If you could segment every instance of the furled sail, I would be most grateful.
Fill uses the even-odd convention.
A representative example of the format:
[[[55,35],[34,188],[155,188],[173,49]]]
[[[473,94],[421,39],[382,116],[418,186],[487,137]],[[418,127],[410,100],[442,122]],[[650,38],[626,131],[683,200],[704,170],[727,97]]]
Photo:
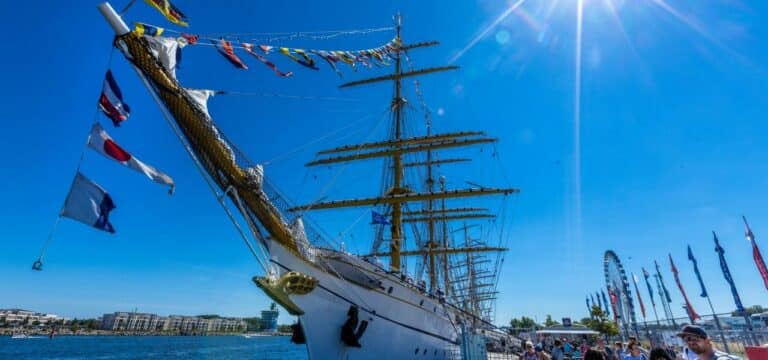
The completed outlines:
[[[149,45],[149,48],[152,53],[163,65],[172,77],[176,77],[175,73],[177,66],[180,61],[180,50],[188,44],[187,40],[182,37],[177,38],[148,36],[144,36]]]

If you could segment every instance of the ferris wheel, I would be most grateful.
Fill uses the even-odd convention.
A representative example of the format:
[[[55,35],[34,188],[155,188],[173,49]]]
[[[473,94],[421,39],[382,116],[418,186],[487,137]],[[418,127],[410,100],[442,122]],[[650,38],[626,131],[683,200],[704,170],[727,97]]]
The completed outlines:
[[[637,333],[637,326],[634,308],[628,281],[625,271],[618,257],[614,251],[608,249],[604,256],[604,272],[607,290],[608,290],[611,304],[614,304],[614,312],[616,313],[620,326],[628,336],[630,327]]]

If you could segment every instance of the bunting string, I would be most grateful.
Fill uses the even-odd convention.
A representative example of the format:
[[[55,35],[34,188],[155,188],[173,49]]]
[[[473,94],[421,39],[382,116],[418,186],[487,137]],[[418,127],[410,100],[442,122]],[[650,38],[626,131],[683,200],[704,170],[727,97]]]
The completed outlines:
[[[218,38],[223,37],[233,39],[239,38],[240,39],[244,38],[248,41],[270,42],[283,41],[288,41],[300,39],[319,40],[327,40],[343,36],[354,35],[364,35],[381,32],[394,31],[395,27],[379,27],[375,28],[342,30],[316,31],[284,32],[269,32],[259,33],[255,32],[247,33],[212,33],[207,35],[211,37]]]
[[[303,66],[315,70],[319,70],[316,60],[318,58],[323,59],[337,74],[342,75],[335,63],[342,62],[353,68],[356,72],[359,64],[368,68],[386,66],[390,65],[391,61],[400,50],[401,42],[397,37],[383,45],[376,48],[350,51],[309,49],[274,46],[265,44],[256,44],[222,36],[218,38],[204,35],[190,34],[163,28],[145,23],[135,23],[134,30],[137,34],[154,38],[164,33],[169,34],[174,34],[179,37],[179,41],[189,45],[215,47],[233,66],[247,71],[248,67],[235,53],[236,49],[241,49],[268,67],[281,77],[290,77],[294,73],[279,70],[274,62],[270,61],[267,57],[272,52],[278,53]]]

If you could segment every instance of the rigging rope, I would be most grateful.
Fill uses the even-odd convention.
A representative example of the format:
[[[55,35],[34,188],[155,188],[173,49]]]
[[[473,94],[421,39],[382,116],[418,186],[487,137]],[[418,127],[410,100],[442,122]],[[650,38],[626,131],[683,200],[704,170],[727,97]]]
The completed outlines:
[[[334,130],[327,134],[319,137],[284,153],[264,162],[263,165],[267,165],[271,164],[290,158],[290,156],[298,152],[303,150],[308,147],[333,136],[370,118],[372,115],[368,114],[353,122],[338,129]]]
[[[62,216],[65,204],[63,204],[52,227],[47,238],[44,243],[38,258],[33,264],[33,269],[38,271],[42,270],[42,261],[53,238],[58,225]],[[90,131],[86,141],[81,151],[77,164],[75,175],[77,175],[80,171],[83,160],[90,141]],[[114,51],[114,47],[110,46],[111,50],[110,51],[106,68],[110,69],[113,58]],[[94,111],[92,125],[98,122],[99,108],[98,101]],[[100,90],[100,92],[104,90]]]
[[[250,96],[254,96],[276,98],[290,99],[305,100],[316,100],[331,101],[354,102],[359,102],[362,100],[351,98],[332,97],[312,96],[290,95],[275,93],[242,92],[236,91],[216,90],[216,95],[227,95]]]
[[[254,257],[261,266],[265,274],[269,274],[269,268],[265,266],[250,242],[250,240],[226,204],[222,196],[220,196],[217,190],[217,185],[213,183],[213,179],[207,174],[201,162],[197,157],[191,147],[188,141],[186,141],[181,131],[175,123],[172,116],[167,108],[160,99],[154,87],[150,81],[139,68],[134,65],[134,69],[148,90],[153,99],[159,107],[163,117],[168,123],[187,153],[190,157],[206,183],[216,198],[218,202],[233,224]],[[260,236],[257,232],[253,236]],[[242,216],[247,217],[247,212]],[[250,161],[246,157],[245,161]]]
[[[130,0],[129,3],[118,13],[122,16],[126,14],[127,12],[132,6],[135,2],[137,0]]]
[[[326,193],[337,180],[344,171],[348,165],[348,163],[346,163],[340,167],[333,176],[331,180],[324,186],[318,194],[315,200],[307,206],[304,210],[298,213],[300,217],[304,217],[304,214],[311,209],[312,205],[320,201],[324,197]],[[379,128],[386,116],[383,116],[387,114],[388,110],[385,110],[384,113],[381,118],[374,127],[368,134],[365,138],[363,142],[367,142],[377,129]],[[360,147],[356,152],[352,152],[349,154],[358,154],[361,149]]]

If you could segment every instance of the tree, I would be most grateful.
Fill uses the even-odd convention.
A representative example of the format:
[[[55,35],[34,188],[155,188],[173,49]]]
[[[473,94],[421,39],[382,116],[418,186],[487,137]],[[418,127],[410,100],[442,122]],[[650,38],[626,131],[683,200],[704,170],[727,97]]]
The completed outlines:
[[[546,317],[544,324],[545,327],[549,327],[559,325],[561,324],[557,322],[552,319],[551,315],[548,314]]]
[[[246,331],[250,332],[257,331],[260,329],[260,320],[262,320],[258,317],[252,317],[250,318],[246,318],[242,319],[246,322]]]
[[[196,316],[199,318],[206,319],[215,319],[222,318],[218,315],[214,314],[205,314],[204,315],[200,315]]]
[[[768,311],[768,309],[763,307],[759,305],[754,305],[749,307],[745,308],[746,315],[760,314],[761,313]],[[736,311],[735,311],[730,315],[735,316],[744,316],[744,314],[741,314]]]
[[[80,328],[79,321],[77,318],[74,318],[70,323],[69,329],[73,332],[77,332]]]
[[[617,325],[607,317],[609,316],[597,306],[593,306],[591,312],[592,318],[584,318],[581,322],[589,328],[600,333],[601,335],[608,336],[615,336],[619,334],[619,330]]]
[[[101,327],[101,323],[99,320],[95,319],[91,319],[89,320],[88,320],[85,326],[86,326],[88,330],[96,330],[100,328]]]
[[[534,328],[538,327],[534,320],[525,316],[524,316],[519,319],[515,318],[514,318],[510,320],[510,327],[514,329],[526,329]]]
[[[277,331],[283,333],[287,333],[292,332],[292,329],[290,325],[285,324],[281,324],[277,326]]]

